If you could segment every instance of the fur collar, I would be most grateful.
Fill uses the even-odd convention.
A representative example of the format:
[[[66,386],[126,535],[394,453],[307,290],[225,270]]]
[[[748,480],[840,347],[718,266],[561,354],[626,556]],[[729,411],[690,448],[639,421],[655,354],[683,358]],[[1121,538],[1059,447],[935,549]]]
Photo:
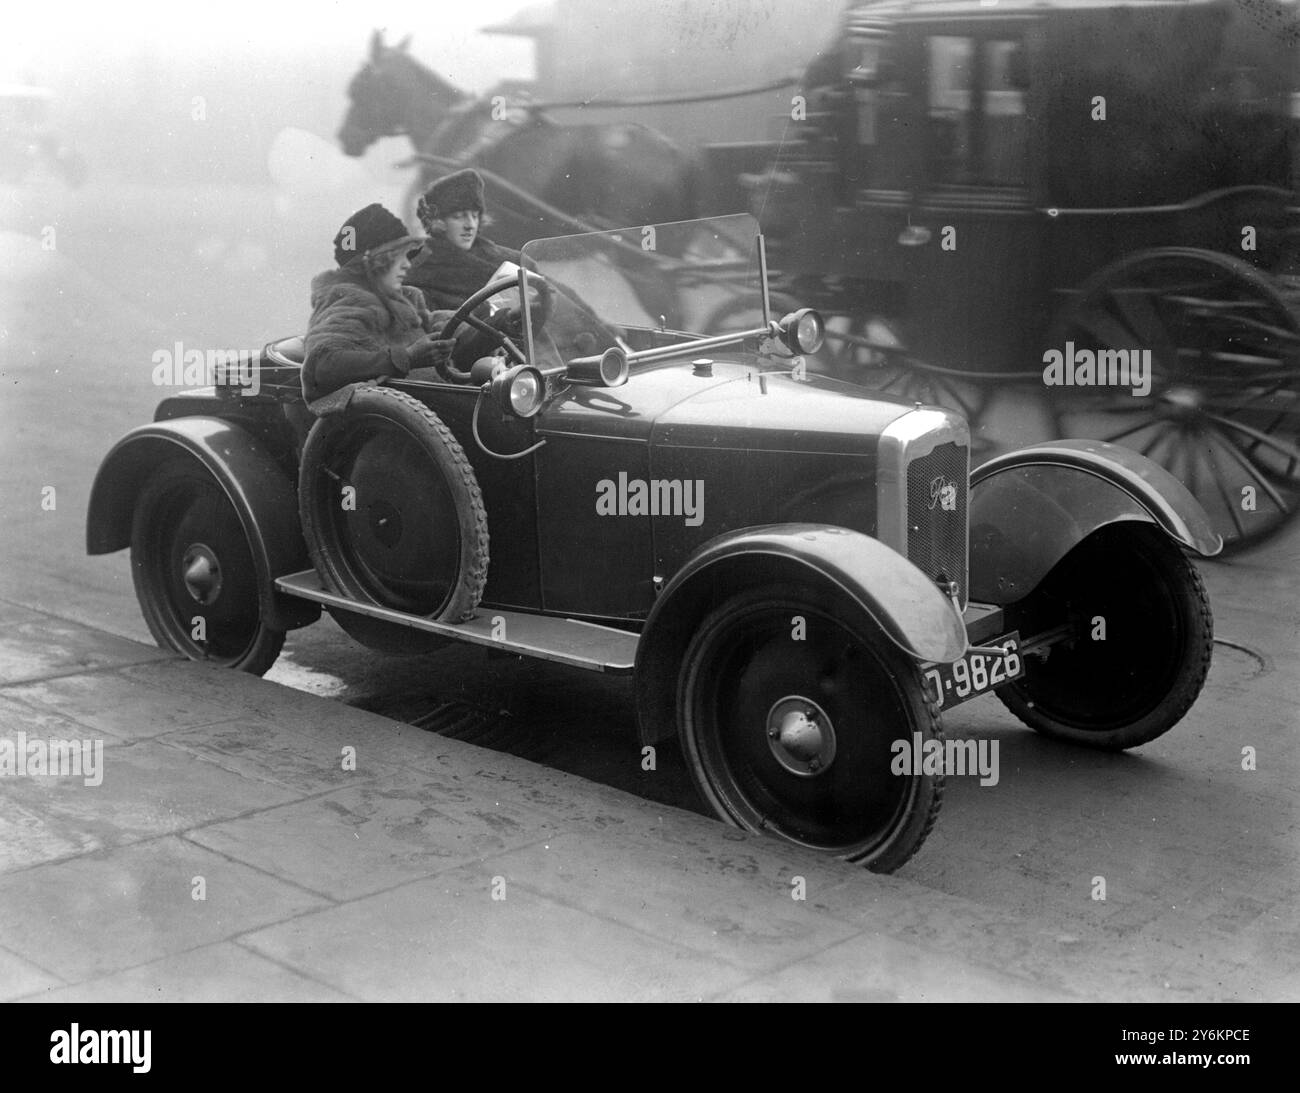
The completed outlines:
[[[383,286],[367,277],[364,272],[341,268],[322,272],[311,280],[311,305],[315,314],[324,308],[340,305],[364,309],[373,313],[376,325],[382,329],[394,325],[419,328],[423,326],[424,300],[419,290],[405,285],[396,293],[385,291]]]

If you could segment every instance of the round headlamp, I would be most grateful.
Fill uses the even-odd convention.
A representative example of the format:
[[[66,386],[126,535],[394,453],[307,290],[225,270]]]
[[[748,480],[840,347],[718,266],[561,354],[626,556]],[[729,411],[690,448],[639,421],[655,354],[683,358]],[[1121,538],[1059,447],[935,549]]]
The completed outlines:
[[[824,321],[815,309],[805,308],[788,314],[779,323],[786,346],[794,353],[810,355],[816,353],[823,344],[825,329]]]
[[[490,388],[492,397],[503,411],[517,417],[526,418],[535,415],[541,408],[545,395],[545,382],[539,370],[529,365],[521,365],[501,370],[492,378]]]

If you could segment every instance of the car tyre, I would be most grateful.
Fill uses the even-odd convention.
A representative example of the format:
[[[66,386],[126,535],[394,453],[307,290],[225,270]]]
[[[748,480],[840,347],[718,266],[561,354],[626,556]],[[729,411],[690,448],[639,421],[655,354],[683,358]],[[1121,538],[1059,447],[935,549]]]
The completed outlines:
[[[344,413],[323,417],[313,425],[302,451],[299,486],[301,524],[311,559],[327,588],[339,595],[440,621],[456,622],[471,618],[485,587],[489,560],[487,520],[482,495],[471,465],[454,435],[433,411],[405,392],[376,385],[357,389]],[[347,628],[341,612],[334,615]]]
[[[192,460],[173,460],[162,464],[144,485],[133,514],[130,551],[133,581],[144,619],[159,646],[197,660],[261,675],[274,663],[285,641],[285,631],[268,626],[262,616],[261,592],[252,549],[236,508],[213,476]]]
[[[942,801],[944,774],[893,773],[896,741],[904,741],[910,756],[916,733],[923,743],[944,741],[937,708],[923,687],[917,665],[888,640],[868,618],[849,615],[830,593],[798,585],[778,585],[736,593],[704,618],[686,649],[678,678],[677,717],[686,761],[699,792],[723,820],[750,831],[766,833],[887,873],[897,869],[915,853],[932,829]]]
[[[1072,640],[1053,646],[1045,659],[1027,655],[1024,676],[996,692],[1004,703],[1026,726],[1052,738],[1104,749],[1121,750],[1149,742],[1173,727],[1190,710],[1206,679],[1213,650],[1213,620],[1206,590],[1196,567],[1179,546],[1160,529],[1142,522],[1124,522],[1099,529],[1065,556],[1026,600],[1007,610],[1008,625],[1024,634],[1026,640],[1065,621],[1072,625]]]

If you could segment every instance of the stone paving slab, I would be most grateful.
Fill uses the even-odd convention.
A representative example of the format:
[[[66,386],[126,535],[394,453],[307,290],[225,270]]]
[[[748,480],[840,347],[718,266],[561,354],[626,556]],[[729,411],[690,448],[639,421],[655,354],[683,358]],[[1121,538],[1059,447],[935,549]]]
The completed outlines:
[[[10,1001],[37,992],[43,993],[56,991],[64,986],[63,981],[20,956],[4,948],[0,948],[0,1002]]]
[[[544,767],[260,680],[110,644],[114,667],[93,651],[96,633],[89,631],[66,645],[95,668],[71,675],[67,658],[47,662],[48,677],[0,684],[0,739],[42,735],[94,736],[104,742],[103,784],[50,776],[0,779],[0,998],[61,1000],[628,999],[1072,999],[1098,959],[1111,971],[1111,984],[1145,998],[1186,988],[1196,955],[1172,945],[1170,986],[1126,968],[1150,966],[1135,945],[1162,924],[1122,896],[1049,932],[1033,928],[1025,914],[921,886],[903,875],[886,877]],[[1007,854],[1060,856],[1060,846],[1039,846],[1031,831],[1060,807],[1031,775],[1058,758],[1033,736],[1002,733],[1007,742],[999,809],[1025,812],[1027,838]],[[1249,935],[1224,956],[1227,967],[1278,941],[1296,950],[1296,919],[1275,912],[1281,889],[1244,908],[1259,861],[1251,859],[1218,900],[1196,892],[1206,930],[1215,931],[1214,908],[1236,921],[1248,911]],[[1136,839],[1123,861],[1158,870],[1170,831],[1141,831],[1142,789],[1153,778],[1178,778],[1160,759],[1071,756],[1080,779],[1105,778],[1121,788],[1121,807],[1133,808]],[[984,799],[972,784],[953,787],[956,810],[975,824]],[[1285,994],[1280,975],[1264,991]],[[1241,822],[1254,822],[1244,797]]]
[[[0,905],[5,917],[4,944],[41,969],[73,983],[231,938],[240,933],[321,907],[326,901],[295,886],[175,837],[167,837],[0,876]],[[196,878],[203,878],[202,899],[196,899]]]
[[[512,850],[559,832],[552,819],[519,803],[487,800],[472,780],[407,771],[389,780],[367,783],[260,812],[241,819],[210,825],[188,833],[192,841],[339,901],[355,899]]]
[[[230,720],[233,714],[227,705],[208,698],[198,697],[184,689],[166,689],[150,685],[149,680],[136,680],[117,671],[55,678],[7,688],[3,694],[36,709],[55,711],[98,733],[107,733],[122,739],[137,740],[176,730]]]
[[[182,831],[221,819],[227,819],[294,799],[296,792],[281,785],[239,774],[179,749],[150,741],[103,750],[101,785],[88,785],[85,778],[48,776],[5,779],[3,790],[8,799],[33,812],[37,812],[70,829],[90,834],[105,846],[120,845]]]
[[[245,998],[250,992],[260,1000],[284,1002],[344,1002],[357,1000],[256,954],[235,943],[221,942],[68,987],[45,990],[17,1000],[56,1003],[179,1002],[228,1002]]]
[[[0,684],[9,684],[124,665],[148,663],[168,658],[159,650],[0,599]]]
[[[493,899],[493,873],[475,865],[258,931],[242,939],[250,948],[362,999],[411,1001],[696,1000],[746,979],[744,972],[703,953],[653,938],[631,927],[552,901],[506,879],[502,899]]]

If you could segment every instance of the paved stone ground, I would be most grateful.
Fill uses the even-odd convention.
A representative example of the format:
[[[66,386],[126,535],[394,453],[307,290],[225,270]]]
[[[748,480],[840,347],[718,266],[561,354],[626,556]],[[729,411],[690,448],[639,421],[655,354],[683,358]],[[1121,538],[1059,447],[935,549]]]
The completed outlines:
[[[102,785],[67,777],[9,777],[0,782],[0,999],[83,1001],[168,1000],[678,999],[1033,1000],[1169,997],[1133,970],[1134,951],[1083,929],[1047,929],[1027,914],[943,893],[904,878],[878,876],[568,775],[248,676],[177,661],[145,646],[0,600],[0,735],[103,741]],[[795,877],[805,878],[807,899],[791,898]],[[1219,973],[1212,953],[1199,957],[1209,978]],[[347,748],[355,748],[356,770],[343,770]],[[1188,956],[1168,947],[1171,966]]]

